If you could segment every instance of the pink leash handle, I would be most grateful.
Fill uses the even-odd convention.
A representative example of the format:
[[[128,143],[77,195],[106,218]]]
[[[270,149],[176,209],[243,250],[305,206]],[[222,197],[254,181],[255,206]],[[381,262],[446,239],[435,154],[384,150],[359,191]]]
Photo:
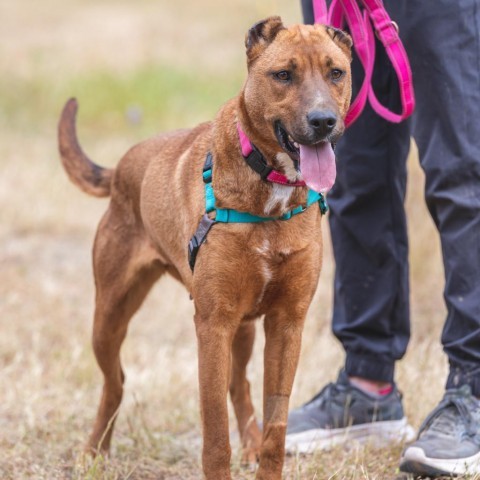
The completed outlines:
[[[346,127],[351,125],[361,114],[368,100],[375,111],[389,122],[399,123],[413,113],[415,105],[412,74],[407,55],[399,37],[397,29],[387,13],[381,0],[333,0],[328,10],[325,0],[313,0],[315,23],[320,23],[331,25],[336,28],[343,28],[346,21],[350,31],[356,52],[364,69],[365,77],[361,88],[351,105],[345,120]],[[375,59],[375,45],[374,32],[371,21],[373,23],[376,34],[384,46],[398,77],[402,107],[402,112],[398,114],[389,110],[378,101],[372,86],[372,76]],[[363,2],[364,9],[363,16],[358,3]]]
[[[376,34],[385,47],[388,55],[396,72],[399,83],[402,107],[402,114],[397,114],[390,111],[379,102],[374,92],[372,86],[369,91],[369,101],[375,111],[385,119],[397,124],[412,114],[415,108],[415,99],[411,67],[408,58],[407,54],[399,36],[398,26],[392,21],[385,9],[381,0],[363,0],[365,7],[368,12],[374,26]]]

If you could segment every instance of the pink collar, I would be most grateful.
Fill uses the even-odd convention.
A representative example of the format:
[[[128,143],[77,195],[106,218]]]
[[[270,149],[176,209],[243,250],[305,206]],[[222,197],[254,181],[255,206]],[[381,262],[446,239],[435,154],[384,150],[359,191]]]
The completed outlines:
[[[293,187],[306,186],[305,181],[298,181],[292,182],[283,174],[267,165],[262,155],[252,144],[247,136],[242,129],[239,123],[237,121],[237,129],[239,137],[242,154],[248,165],[260,175],[262,179],[271,182]]]

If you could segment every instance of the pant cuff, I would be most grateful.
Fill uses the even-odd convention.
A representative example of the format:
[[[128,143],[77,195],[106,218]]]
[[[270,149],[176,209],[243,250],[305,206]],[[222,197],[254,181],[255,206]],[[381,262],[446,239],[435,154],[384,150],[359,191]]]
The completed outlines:
[[[451,363],[450,366],[450,371],[447,379],[446,386],[447,389],[458,388],[466,384],[470,386],[472,390],[473,395],[480,398],[480,367],[470,368],[470,369],[462,367],[456,365]]]
[[[347,352],[345,364],[345,370],[348,376],[358,376],[369,380],[393,383],[394,381],[394,372],[395,362],[391,359],[386,359],[380,356],[376,356]]]

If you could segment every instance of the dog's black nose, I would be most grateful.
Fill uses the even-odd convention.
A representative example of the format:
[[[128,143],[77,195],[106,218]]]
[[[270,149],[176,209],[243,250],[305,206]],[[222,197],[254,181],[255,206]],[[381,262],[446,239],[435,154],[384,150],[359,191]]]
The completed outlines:
[[[307,115],[307,119],[310,126],[315,130],[316,134],[323,137],[327,135],[332,132],[335,126],[337,121],[337,117],[333,112],[328,110],[322,111],[316,110],[311,112]]]

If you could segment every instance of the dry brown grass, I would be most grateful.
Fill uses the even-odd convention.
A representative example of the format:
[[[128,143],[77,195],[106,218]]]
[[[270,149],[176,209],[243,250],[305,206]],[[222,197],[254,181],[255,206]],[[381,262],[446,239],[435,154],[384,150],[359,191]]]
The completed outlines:
[[[58,479],[71,478],[200,479],[200,439],[196,371],[196,346],[192,318],[192,305],[182,287],[170,279],[162,278],[133,322],[122,353],[127,376],[126,391],[114,438],[112,458],[86,464],[79,453],[92,422],[99,397],[101,379],[89,345],[93,298],[90,250],[95,227],[107,202],[88,198],[72,187],[61,170],[56,151],[55,122],[70,82],[100,70],[120,75],[154,65],[171,65],[201,76],[219,74],[235,92],[243,67],[243,36],[246,28],[260,17],[279,12],[290,23],[299,19],[298,4],[284,0],[257,3],[252,0],[186,2],[120,1],[0,0],[0,69],[5,77],[0,83],[0,274],[0,479]],[[398,367],[397,380],[405,394],[405,407],[415,427],[441,397],[447,366],[438,341],[445,313],[441,293],[443,277],[437,237],[422,200],[423,178],[412,153],[407,207],[411,242],[413,334],[409,351]],[[330,333],[333,259],[326,231],[325,265],[320,285],[309,314],[300,364],[291,405],[301,404],[328,381],[334,379],[343,359],[343,352]],[[285,479],[395,479],[401,446],[377,450],[372,447],[334,450],[330,453],[286,459]],[[89,153],[103,163],[114,164],[128,146],[162,127],[200,121],[210,107],[186,117],[187,104],[163,113],[171,120],[136,128],[124,123],[123,117],[89,116],[93,126],[79,128]],[[260,329],[250,373],[256,406],[261,406],[262,362],[262,333]],[[254,475],[239,468],[237,447],[234,460],[236,478],[252,479]],[[96,89],[90,88],[79,101],[88,104]],[[226,98],[217,98],[212,111]]]

